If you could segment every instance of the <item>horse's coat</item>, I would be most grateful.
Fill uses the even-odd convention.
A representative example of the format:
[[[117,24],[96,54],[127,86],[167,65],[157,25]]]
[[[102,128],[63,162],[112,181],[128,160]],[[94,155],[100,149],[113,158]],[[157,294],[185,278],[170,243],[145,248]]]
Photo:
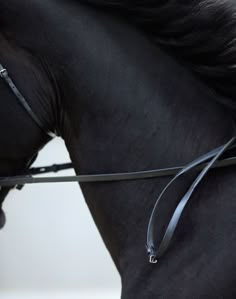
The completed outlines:
[[[124,20],[79,4],[75,1],[23,1],[10,0],[0,3],[0,9],[3,13],[0,30],[0,60],[10,71],[22,92],[37,115],[48,129],[55,128],[64,139],[77,173],[85,174],[90,173],[118,172],[165,167],[188,162],[211,149],[224,143],[235,134],[234,121],[229,111],[220,104],[221,98],[200,82],[184,67],[149,41],[145,35]],[[122,299],[183,298],[235,298],[236,238],[235,230],[236,192],[234,187],[236,180],[233,168],[212,171],[192,199],[186,210],[171,248],[162,260],[155,266],[148,265],[144,248],[147,222],[157,196],[167,182],[166,178],[132,182],[102,183],[97,185],[83,184],[81,188],[102,237],[121,275],[122,283]],[[0,134],[1,138],[0,155],[0,176],[19,174],[23,172],[37,152],[48,140],[17,103],[9,90],[0,81]],[[160,208],[158,235],[162,235],[166,224],[180,197],[189,185],[192,178],[187,176],[170,190]]]

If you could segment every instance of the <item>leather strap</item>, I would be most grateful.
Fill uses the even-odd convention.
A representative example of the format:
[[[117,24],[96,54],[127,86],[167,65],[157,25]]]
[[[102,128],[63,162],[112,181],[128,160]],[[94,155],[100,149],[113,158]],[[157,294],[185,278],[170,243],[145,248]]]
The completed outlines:
[[[71,169],[73,168],[73,164],[71,163],[65,163],[63,164],[54,164],[50,166],[32,167],[26,172],[26,175],[35,175],[48,173],[53,172],[55,173],[64,170]]]
[[[73,182],[78,182],[82,183],[86,182],[95,183],[97,182],[122,181],[144,179],[175,175],[175,176],[162,191],[155,204],[150,217],[147,233],[147,251],[150,263],[157,263],[157,261],[167,250],[172,240],[176,229],[185,207],[194,191],[210,169],[236,165],[236,157],[227,158],[219,160],[220,157],[229,150],[235,148],[235,143],[236,137],[234,137],[224,145],[217,148],[198,158],[190,163],[186,166],[168,168],[137,172],[105,174],[85,175],[72,176],[52,177],[34,177],[30,174],[38,174],[50,172],[55,172],[73,167],[71,163],[34,168],[30,169],[27,176],[5,177],[0,178],[0,186],[16,186],[20,187],[25,184],[46,183]],[[159,203],[167,189],[181,176],[194,169],[200,171],[200,173],[194,181],[187,192],[180,201],[175,210],[168,225],[158,249],[156,246],[155,241],[155,234],[154,230],[156,222],[156,217]]]
[[[50,131],[46,131],[42,123],[39,119],[35,114],[29,105],[24,97],[20,92],[12,80],[9,76],[7,71],[0,63],[0,77],[5,80],[6,84],[8,85],[19,101],[19,103],[23,106],[26,111],[34,121],[50,138],[54,138],[56,136],[55,133],[54,133]]]
[[[136,172],[119,173],[103,174],[79,175],[70,176],[42,177],[33,177],[31,174],[27,175],[7,177],[0,177],[0,186],[9,186],[13,187],[18,185],[21,186],[25,184],[51,183],[74,182],[85,183],[108,182],[145,179],[161,177],[174,175],[178,173],[185,167],[180,166],[176,167],[160,169],[144,171]],[[229,166],[236,165],[236,156],[231,158],[227,158],[216,162],[211,168],[220,168]],[[56,167],[60,165],[49,166],[34,168],[33,169],[34,174],[39,174],[53,171],[52,170],[52,166],[56,171]],[[201,170],[208,164],[197,165],[196,168],[197,170]],[[64,169],[71,168],[72,163],[66,163]]]
[[[216,165],[217,161],[223,153],[227,151],[231,147],[234,142],[235,144],[236,137],[233,137],[224,145],[200,157],[189,164],[179,171],[176,175],[167,185],[163,190],[157,200],[153,209],[149,222],[147,234],[147,251],[149,258],[150,263],[157,263],[157,260],[165,253],[169,246],[171,242],[181,216],[183,212],[185,207],[194,191],[199,184],[206,175],[208,171]],[[156,215],[160,201],[167,190],[179,177],[200,165],[202,166],[202,170],[190,187],[186,193],[180,201],[175,210],[168,225],[163,238],[158,248],[156,247],[154,230],[155,226]],[[206,160],[210,160],[208,163],[201,165],[204,162],[208,161]]]

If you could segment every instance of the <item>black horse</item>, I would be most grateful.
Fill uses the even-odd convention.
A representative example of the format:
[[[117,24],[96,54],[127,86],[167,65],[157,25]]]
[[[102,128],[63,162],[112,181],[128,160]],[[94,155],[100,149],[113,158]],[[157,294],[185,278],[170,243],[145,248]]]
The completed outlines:
[[[55,132],[64,139],[76,172],[80,174],[125,172],[167,167],[175,165],[185,165],[197,157],[227,142],[235,133],[235,67],[236,63],[234,6],[228,0],[222,4],[208,0],[188,1],[136,1],[129,3],[118,1],[47,1],[31,0],[26,1],[8,0],[0,3],[0,59],[46,130]],[[170,179],[166,177],[156,179],[121,182],[83,183],[81,188],[99,230],[121,276],[122,282],[122,299],[181,298],[236,298],[236,248],[235,217],[236,210],[234,166],[210,171],[185,209],[170,248],[155,266],[148,263],[145,249],[147,224],[157,197]],[[0,155],[0,177],[24,174],[38,152],[50,139],[19,104],[14,95],[4,82],[0,80],[0,134],[1,138]],[[177,204],[193,180],[194,172],[177,181],[167,193],[159,208],[157,238],[158,243]],[[2,202],[10,189],[2,188],[0,195]]]

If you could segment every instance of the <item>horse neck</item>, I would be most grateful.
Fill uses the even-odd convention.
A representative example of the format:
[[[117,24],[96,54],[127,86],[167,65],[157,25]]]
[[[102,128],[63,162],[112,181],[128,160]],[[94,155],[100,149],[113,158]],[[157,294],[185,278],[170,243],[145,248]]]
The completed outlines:
[[[122,100],[122,109],[111,107],[108,103],[103,105],[92,103],[93,113],[91,114],[90,108],[82,110],[75,107],[71,121],[72,127],[67,130],[68,136],[64,136],[77,174],[94,174],[146,170],[186,164],[200,155],[224,143],[234,134],[230,124],[225,121],[225,114],[213,109],[219,117],[220,122],[224,127],[213,127],[214,119],[207,112],[203,117],[203,123],[192,126],[189,117],[193,109],[186,109],[187,105],[181,105],[183,110],[179,119],[181,124],[174,118],[168,118],[167,122],[162,118],[167,108],[165,104],[151,101],[145,97],[146,101],[142,103],[141,96],[129,94]],[[123,289],[125,293],[130,291],[130,296],[140,289],[137,284],[141,279],[148,284],[150,276],[148,260],[145,247],[147,226],[155,201],[170,178],[158,178],[160,179],[143,180],[128,182],[102,183],[98,184],[86,183],[80,185],[87,204],[103,239],[122,277]],[[161,203],[158,222],[158,242],[163,234],[166,225],[179,200],[191,183],[191,177],[185,177],[184,181],[180,181],[167,195]],[[151,270],[152,274],[155,279],[155,288],[161,292],[171,267],[178,264],[179,260],[175,260],[175,256],[181,258],[179,254],[173,255],[172,249],[172,255],[168,255],[169,263],[164,262]],[[215,205],[218,197],[213,189],[213,185],[208,185],[207,190],[215,199]],[[181,230],[187,231],[191,225],[182,221]],[[191,246],[191,254],[197,253],[199,248]],[[117,103],[115,93],[113,98],[109,96],[109,102]],[[178,250],[178,240],[179,234],[177,234],[174,251]],[[206,203],[206,210],[210,210],[211,206]],[[209,123],[206,119],[207,114],[211,119]],[[130,111],[130,101],[134,101]],[[147,86],[146,91],[148,95],[150,91]],[[201,193],[197,192],[197,197],[201,197]],[[205,123],[205,133],[202,128]],[[91,252],[95,254],[94,250],[90,248]],[[203,93],[198,97],[204,97]],[[199,199],[194,197],[195,202]],[[143,114],[144,106],[146,112]],[[74,122],[76,116],[78,120]],[[170,111],[173,107],[169,106]]]
[[[182,67],[177,64],[169,57],[156,48],[152,47],[146,39],[135,31],[111,21],[109,28],[97,25],[97,39],[101,38],[101,43],[92,42],[92,34],[85,37],[84,43],[91,42],[91,53],[83,52],[85,62],[77,64],[69,63],[66,71],[67,77],[64,82],[68,82],[70,98],[64,104],[66,119],[64,124],[63,135],[77,173],[84,174],[91,174],[134,171],[168,167],[186,164],[198,156],[224,143],[233,135],[232,122],[230,117],[226,118],[226,112],[220,105],[216,104],[214,96]],[[168,182],[168,178],[162,178],[157,180],[91,184],[81,184],[84,196],[98,228],[123,278],[127,273],[127,269],[136,269],[135,275],[139,275],[147,266],[147,258],[145,254],[146,232],[149,217],[155,201],[161,190]],[[163,205],[160,222],[160,230],[162,231],[178,198],[186,189],[191,180],[187,178],[168,194],[168,204]],[[108,38],[118,27],[121,34],[115,39]],[[69,84],[76,82],[75,78],[79,78],[77,87]],[[121,50],[118,45],[124,45],[125,51]],[[110,35],[102,35],[108,31]]]
[[[54,16],[46,18],[45,26],[51,39],[51,43],[44,44],[43,30],[36,29],[15,39],[20,43],[27,44],[33,52],[37,51],[49,60],[59,88],[60,98],[60,109],[63,116],[60,122],[60,131],[65,141],[77,173],[82,174],[120,172],[160,168],[176,165],[182,165],[211,149],[226,142],[233,134],[231,118],[225,116],[227,112],[214,102],[215,98],[195,79],[182,67],[149,43],[145,37],[129,26],[114,19],[78,6],[77,10],[70,9],[63,11],[60,6],[54,6],[59,9],[43,9]],[[124,280],[127,273],[132,273],[128,281],[134,280],[147,266],[145,251],[146,228],[153,205],[158,195],[167,182],[168,178],[162,178],[157,180],[93,184],[81,184],[82,191],[100,232]],[[160,231],[167,222],[171,204],[176,204],[169,202],[162,207],[160,223]],[[176,200],[187,186],[187,181],[180,184],[167,196]],[[32,1],[38,5],[51,5],[54,1]],[[32,32],[39,33],[39,38],[35,40]],[[27,27],[27,21],[18,28]],[[8,26],[15,26],[9,19]],[[34,21],[33,16],[28,15]]]
[[[30,47],[46,56],[55,75],[60,96],[60,112],[62,116],[59,129],[65,141],[77,173],[83,174],[120,172],[160,168],[184,164],[213,148],[226,142],[233,134],[231,117],[226,117],[227,112],[215,103],[216,98],[188,72],[169,57],[150,44],[148,40],[133,28],[115,19],[78,6],[78,10],[63,11],[60,18],[50,18],[48,25],[49,35],[52,39],[50,44],[32,43]],[[89,208],[114,261],[124,280],[128,269],[135,269],[135,276],[132,271],[132,279],[148,267],[145,249],[147,223],[156,198],[168,181],[167,177],[155,180],[113,183],[80,184]],[[161,207],[160,232],[169,219],[170,213],[178,198],[187,188],[188,178],[168,194],[168,202]],[[53,14],[59,16],[54,8]],[[57,23],[58,27],[53,26]]]

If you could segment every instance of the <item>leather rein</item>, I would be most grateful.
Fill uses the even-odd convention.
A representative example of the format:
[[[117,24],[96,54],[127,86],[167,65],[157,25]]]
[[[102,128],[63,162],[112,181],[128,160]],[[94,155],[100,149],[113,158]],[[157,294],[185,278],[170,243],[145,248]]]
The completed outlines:
[[[14,187],[20,188],[25,184],[48,183],[73,182],[88,183],[111,182],[154,178],[168,176],[174,176],[163,190],[157,199],[152,211],[149,221],[147,232],[147,242],[146,247],[150,263],[157,263],[158,259],[166,252],[169,247],[185,207],[196,188],[207,174],[210,169],[219,168],[236,165],[236,156],[220,159],[223,154],[236,147],[236,137],[234,136],[225,144],[199,157],[190,163],[184,166],[166,168],[143,171],[122,173],[98,174],[49,177],[34,177],[34,175],[43,174],[51,172],[56,172],[74,167],[71,163],[59,164],[55,164],[51,166],[39,167],[30,168],[24,175],[8,177],[0,177],[0,187]],[[156,216],[160,202],[164,194],[167,190],[179,177],[193,170],[198,170],[199,172],[192,184],[179,202],[168,224],[162,239],[158,247],[155,241],[155,235],[154,230],[156,226]],[[40,128],[51,138],[55,136],[54,132],[49,132],[45,130],[41,122],[33,111],[8,74],[7,70],[0,64],[0,76],[6,83],[15,95],[21,105]]]

